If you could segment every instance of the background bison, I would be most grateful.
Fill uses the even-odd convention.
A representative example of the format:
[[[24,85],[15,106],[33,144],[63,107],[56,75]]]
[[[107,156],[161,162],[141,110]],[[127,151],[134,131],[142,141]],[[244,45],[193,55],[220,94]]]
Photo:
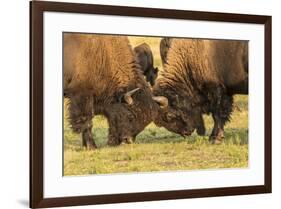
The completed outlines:
[[[163,68],[166,63],[167,65],[167,55],[169,50],[171,46],[172,40],[172,38],[164,37],[166,38],[162,38],[160,42],[160,53],[162,64]]]
[[[98,114],[102,114],[107,117],[109,125],[109,138],[108,143],[112,145],[119,144],[123,141],[129,141],[141,131],[156,117],[159,107],[159,105],[153,100],[151,91],[144,79],[140,71],[127,37],[117,36],[106,36],[68,33],[64,33],[64,94],[69,100],[68,108],[69,112],[69,119],[72,129],[77,133],[82,133],[83,145],[92,148],[96,147],[91,131],[92,127],[92,118]],[[164,98],[153,98],[161,105]]]
[[[167,97],[169,101],[169,105],[168,110],[163,110],[161,115],[157,118],[156,123],[157,124],[182,135],[190,135],[196,127],[202,123],[202,113],[211,113],[214,121],[214,126],[210,138],[216,143],[220,143],[224,136],[224,124],[229,121],[232,110],[233,100],[233,94],[248,94],[248,43],[244,41],[203,40],[189,39],[173,39],[171,47],[167,55],[167,61],[163,73],[160,74],[153,89],[154,95],[161,95]]]
[[[136,56],[138,62],[143,73],[146,78],[147,82],[148,82],[153,86],[157,77],[158,73],[158,69],[157,67],[155,68],[153,63],[154,63],[153,55],[151,49],[148,44],[144,43],[139,45],[134,48],[134,52]]]

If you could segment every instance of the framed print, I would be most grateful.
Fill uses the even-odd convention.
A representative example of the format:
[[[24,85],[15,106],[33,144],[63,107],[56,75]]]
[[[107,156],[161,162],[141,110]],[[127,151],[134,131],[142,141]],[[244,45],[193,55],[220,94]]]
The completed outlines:
[[[189,11],[66,3],[31,1],[30,6],[30,185],[30,207],[35,208],[161,200],[247,194],[271,193],[271,16],[266,16]]]

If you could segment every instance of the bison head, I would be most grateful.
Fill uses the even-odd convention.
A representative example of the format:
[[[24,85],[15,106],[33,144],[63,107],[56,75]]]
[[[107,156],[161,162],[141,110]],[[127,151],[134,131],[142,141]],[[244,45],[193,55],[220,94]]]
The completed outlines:
[[[202,125],[200,120],[201,116],[201,113],[199,109],[188,104],[188,101],[180,101],[177,95],[164,95],[168,98],[169,104],[165,109],[160,110],[159,114],[158,115],[154,122],[158,126],[162,126],[166,128],[168,130],[174,132],[183,136],[187,136],[191,135],[194,130]]]
[[[134,141],[137,134],[138,134],[151,122],[156,118],[159,109],[167,107],[167,99],[163,97],[152,97],[152,95],[149,88],[145,89],[141,88],[136,88],[122,95],[121,101],[112,104],[105,108],[104,113],[107,118],[109,125],[109,136],[108,145],[118,145],[122,143],[130,143]]]

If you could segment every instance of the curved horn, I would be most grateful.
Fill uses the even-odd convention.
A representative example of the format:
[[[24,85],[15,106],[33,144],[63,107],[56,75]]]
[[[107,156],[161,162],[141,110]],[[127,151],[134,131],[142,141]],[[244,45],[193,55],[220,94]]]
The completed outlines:
[[[125,94],[124,95],[124,99],[126,102],[126,103],[130,105],[133,104],[133,100],[132,95],[139,90],[141,89],[139,88],[135,88],[137,89],[134,89],[130,91]]]
[[[155,101],[159,104],[161,108],[164,108],[168,107],[168,99],[166,97],[162,96],[155,96],[153,97],[152,97],[154,101]]]

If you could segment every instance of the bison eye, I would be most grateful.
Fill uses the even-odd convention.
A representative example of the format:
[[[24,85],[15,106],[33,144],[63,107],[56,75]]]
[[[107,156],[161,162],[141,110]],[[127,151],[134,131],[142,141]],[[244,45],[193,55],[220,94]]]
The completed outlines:
[[[173,114],[168,112],[168,113],[165,114],[165,118],[167,122],[168,120],[168,122],[172,120],[174,116]]]

